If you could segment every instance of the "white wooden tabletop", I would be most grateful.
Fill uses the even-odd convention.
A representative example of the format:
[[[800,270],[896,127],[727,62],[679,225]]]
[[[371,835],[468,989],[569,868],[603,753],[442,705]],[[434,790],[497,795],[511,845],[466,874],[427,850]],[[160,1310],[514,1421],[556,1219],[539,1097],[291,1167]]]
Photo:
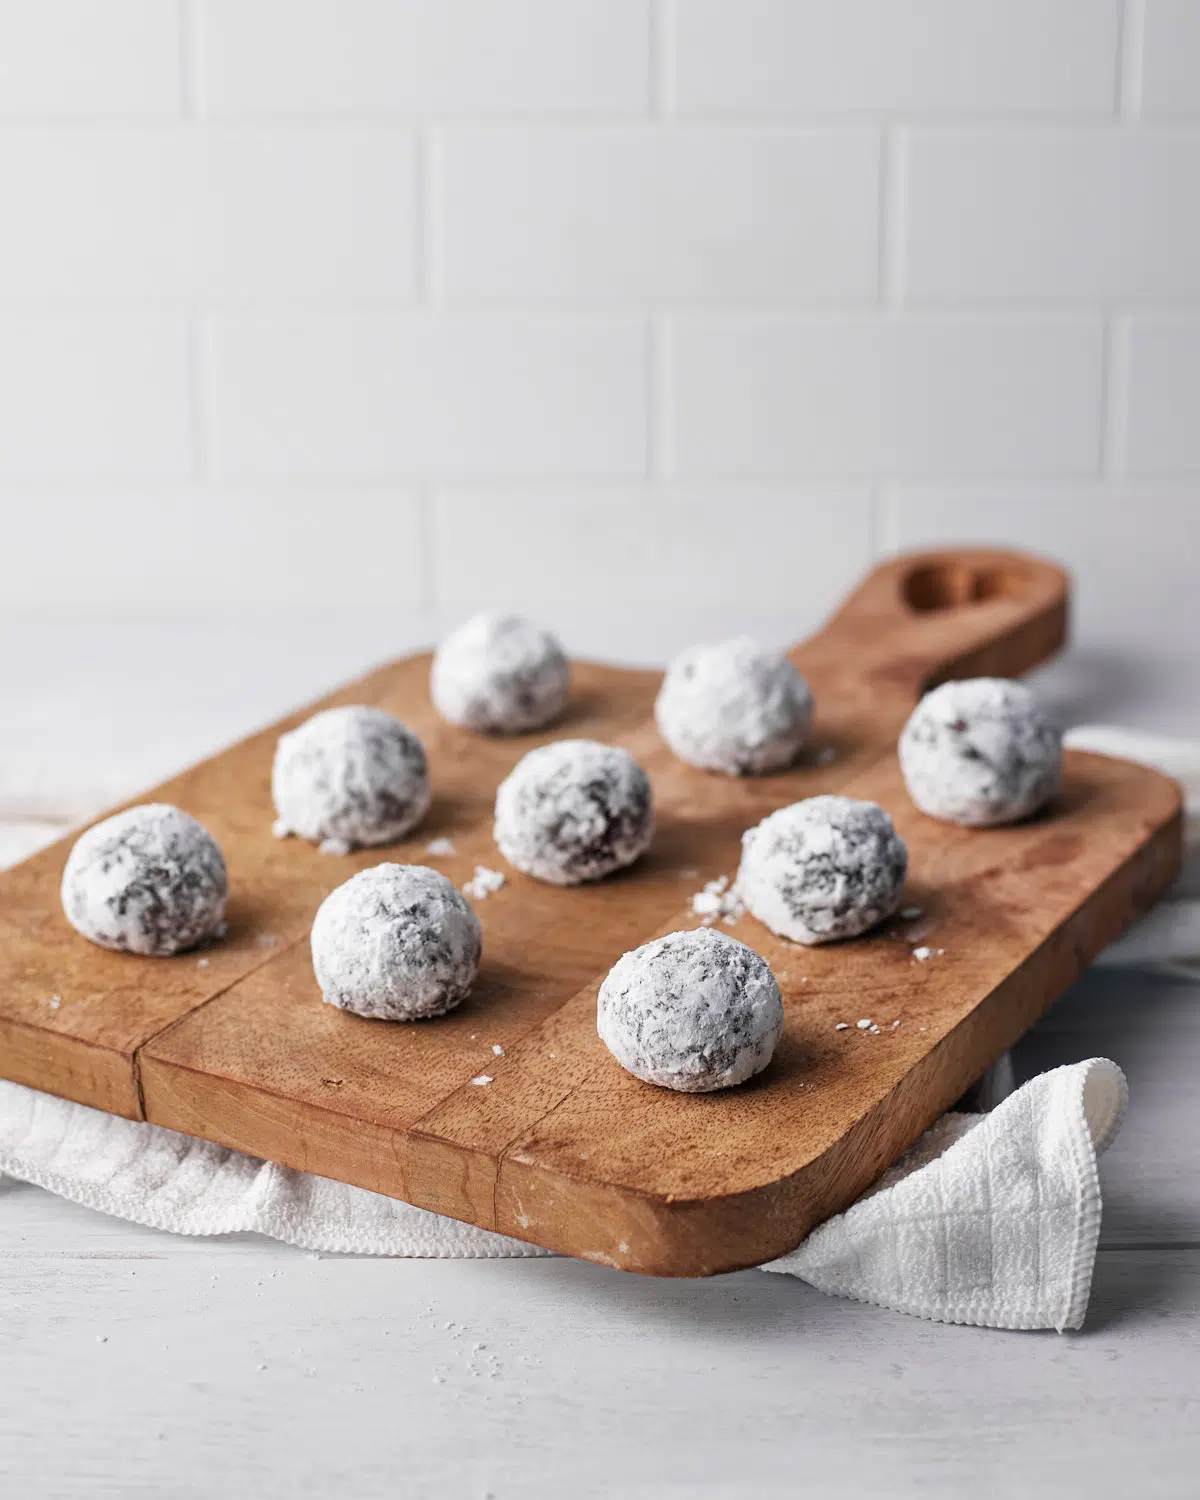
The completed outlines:
[[[1099,1053],[1116,1059],[1129,1075],[1133,1103],[1125,1129],[1104,1162],[1105,1223],[1086,1328],[1076,1335],[1009,1333],[940,1326],[821,1295],[793,1279],[751,1271],[700,1282],[650,1281],[567,1260],[423,1262],[312,1255],[254,1237],[186,1240],[111,1220],[20,1184],[0,1181],[0,1473],[11,1496],[155,1496],[554,1497],[880,1497],[1194,1497],[1200,1449],[1200,1090],[1200,987],[1178,979],[1097,969],[1067,994],[1015,1053],[1019,1077]],[[330,626],[272,621],[222,625],[0,624],[0,815],[24,819],[30,836],[172,771],[364,666],[428,638],[431,620],[377,617]],[[1144,677],[1085,655],[1044,678],[1072,720],[1104,718],[1200,735],[1200,712],[1179,692],[1191,669],[1179,662],[1148,692]],[[653,660],[696,629],[680,621],[577,624],[585,649]]]

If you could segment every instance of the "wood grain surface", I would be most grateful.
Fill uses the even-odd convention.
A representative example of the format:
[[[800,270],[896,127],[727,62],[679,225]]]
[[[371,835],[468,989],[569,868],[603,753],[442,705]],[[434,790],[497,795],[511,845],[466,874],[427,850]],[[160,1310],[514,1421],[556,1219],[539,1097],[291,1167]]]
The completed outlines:
[[[896,733],[923,687],[956,674],[1020,672],[1048,655],[1063,639],[1067,583],[1057,568],[1012,553],[923,553],[879,568],[820,634],[792,654],[813,685],[819,708],[812,752],[785,775],[734,781],[682,766],[658,739],[650,711],[660,675],[579,663],[567,716],[542,735],[488,740],[441,723],[428,701],[426,656],[386,666],[323,702],[381,703],[417,729],[429,749],[436,801],[417,835],[383,857],[433,863],[461,884],[477,864],[499,865],[489,826],[495,785],[534,743],[576,734],[627,746],[653,779],[660,827],[649,855],[628,873],[583,889],[549,888],[510,871],[508,885],[478,906],[486,941],[478,989],[453,1016],[416,1026],[366,1021],[322,1005],[311,972],[306,937],[318,901],[380,850],[337,859],[270,835],[269,769],[277,733],[313,712],[312,706],[148,794],[192,811],[223,844],[231,870],[230,935],[205,952],[155,961],[100,951],[69,930],[56,896],[68,840],[0,878],[0,1072],[23,1082],[379,1191],[573,1254],[656,1275],[702,1275],[759,1262],[796,1244],[812,1225],[851,1202],[1078,974],[1170,880],[1179,861],[1179,793],[1155,772],[1094,756],[1069,754],[1063,794],[1046,815],[1015,828],[967,832],[929,821],[908,802],[893,754]],[[654,1089],[624,1074],[595,1037],[594,990],[618,954],[657,933],[696,925],[688,901],[706,878],[735,870],[741,831],[776,806],[829,789],[877,799],[893,816],[911,851],[909,903],[923,908],[918,922],[895,919],[864,940],[813,950],[780,941],[747,916],[732,930],[772,963],[785,997],[786,1034],[771,1068],[746,1088],[690,1098]],[[454,839],[456,856],[433,860],[424,845],[439,835]],[[918,941],[936,950],[926,963],[911,956]],[[861,1033],[852,1023],[869,1016],[881,1031]]]

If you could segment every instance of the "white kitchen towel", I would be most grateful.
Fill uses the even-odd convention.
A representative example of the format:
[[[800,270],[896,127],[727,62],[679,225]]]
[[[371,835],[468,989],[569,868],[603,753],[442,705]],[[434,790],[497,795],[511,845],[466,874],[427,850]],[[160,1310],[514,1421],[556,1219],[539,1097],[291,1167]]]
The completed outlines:
[[[548,1251],[408,1205],[386,1196],[293,1170],[154,1125],[127,1120],[7,1081],[0,1081],[0,1172],[113,1216],[162,1230],[193,1236],[255,1231],[310,1250],[419,1258],[488,1258],[547,1255]]]
[[[1097,1059],[1041,1074],[986,1115],[947,1114],[851,1209],[818,1227],[798,1249],[764,1268],[795,1275],[824,1291],[939,1321],[1012,1329],[1079,1327],[1086,1309],[1102,1209],[1096,1158],[1115,1135],[1126,1103],[1125,1079],[1114,1063]],[[151,1227],[198,1236],[250,1230],[317,1251],[413,1257],[470,1258],[544,1255],[548,1252],[373,1193],[266,1162],[155,1126],[125,1120],[9,1082],[0,1082],[0,1171],[92,1208]]]
[[[985,1115],[947,1114],[849,1210],[815,1229],[801,1246],[766,1269],[796,1275],[825,1291],[936,1320],[1014,1329],[1079,1327],[1086,1308],[1101,1212],[1096,1158],[1117,1132],[1126,1099],[1124,1079],[1114,1063],[1094,1058],[1036,1077]],[[123,1120],[13,1084],[0,1082],[0,1171],[89,1206],[149,1226],[193,1235],[253,1230],[309,1249],[416,1257],[538,1256],[547,1252],[356,1188],[303,1174],[156,1127]],[[1115,961],[1177,964],[1200,952],[1200,902],[1189,900],[1186,881],[1180,899],[1161,909],[1112,952]],[[1160,765],[1185,783],[1191,812],[1200,812],[1200,748],[1095,728],[1073,731],[1069,743]],[[1163,935],[1163,910],[1171,911],[1169,948],[1141,930]]]
[[[946,1114],[850,1209],[819,1226],[796,1250],[762,1269],[792,1274],[828,1293],[943,1322],[1010,1329],[1079,1328],[1086,1312],[1101,1218],[1097,1157],[1116,1136],[1128,1099],[1124,1076],[1112,1061],[1094,1059],[1053,1070],[1034,1078],[985,1115]]]

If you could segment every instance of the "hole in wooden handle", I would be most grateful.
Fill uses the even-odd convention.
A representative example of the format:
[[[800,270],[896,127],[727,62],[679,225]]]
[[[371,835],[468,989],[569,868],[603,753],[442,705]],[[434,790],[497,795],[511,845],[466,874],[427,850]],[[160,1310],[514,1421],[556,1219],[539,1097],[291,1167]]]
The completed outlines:
[[[968,562],[947,562],[917,567],[904,579],[903,592],[905,602],[912,610],[923,613],[951,609],[998,599],[1015,599],[1024,594],[1028,587],[1028,578],[1019,568],[993,565],[973,565]]]

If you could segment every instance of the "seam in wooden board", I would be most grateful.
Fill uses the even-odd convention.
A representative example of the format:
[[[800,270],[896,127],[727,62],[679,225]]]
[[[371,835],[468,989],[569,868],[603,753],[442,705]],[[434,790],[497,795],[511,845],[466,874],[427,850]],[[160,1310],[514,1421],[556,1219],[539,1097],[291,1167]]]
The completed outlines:
[[[303,934],[283,946],[274,948],[266,952],[260,962],[243,971],[183,1014],[175,1017],[154,1033],[140,1042],[132,1051],[135,1083],[143,1119],[145,1119],[145,1104],[141,1074],[141,1052],[163,1038],[175,1028],[189,1022],[216,1000],[221,998],[245,980],[286,955],[307,940],[308,934]]]
[[[296,1097],[261,1084],[248,1084],[236,1079],[172,1059],[151,1059],[150,1063],[164,1069],[189,1074],[198,1079],[211,1081],[219,1079],[248,1094],[264,1096],[291,1106],[298,1104]],[[329,1104],[305,1101],[300,1101],[306,1110],[323,1114],[340,1121],[345,1121],[357,1127],[368,1125],[372,1129],[393,1137],[400,1136],[406,1141],[408,1132],[404,1128],[363,1121],[362,1116],[337,1109]],[[256,1154],[243,1145],[228,1141],[227,1147],[249,1157]],[[411,1201],[385,1192],[384,1196],[395,1197],[402,1202]],[[295,1169],[311,1173],[312,1169],[306,1166]],[[196,1139],[213,1140],[211,1134]],[[174,1126],[165,1126],[160,1128],[179,1129]],[[385,1191],[378,1189],[364,1189],[364,1191]],[[390,1155],[396,1159],[394,1147]],[[312,1173],[318,1177],[324,1174]],[[178,1133],[189,1134],[186,1130]]]
[[[72,1047],[83,1047],[107,1058],[120,1058],[128,1056],[132,1065],[134,1054],[117,1048],[104,1045],[88,1038],[54,1030],[40,1025],[36,1025],[15,1017],[2,1017],[0,1021],[0,1028],[11,1027],[27,1033],[32,1037],[44,1040],[48,1037]],[[135,1099],[139,1109],[143,1109],[143,1102],[135,1084]],[[101,1108],[105,1113],[118,1113],[103,1106],[90,1105],[85,1107]],[[37,1089],[39,1085],[20,1085]],[[55,1097],[69,1098],[66,1094]],[[76,1099],[69,1102],[81,1102]],[[128,1118],[120,1114],[119,1118]],[[145,1118],[143,1111],[141,1118]]]
[[[144,1122],[146,1121],[146,1113],[140,1054],[140,1048],[134,1048],[131,1058],[131,1071],[139,1119]]]

